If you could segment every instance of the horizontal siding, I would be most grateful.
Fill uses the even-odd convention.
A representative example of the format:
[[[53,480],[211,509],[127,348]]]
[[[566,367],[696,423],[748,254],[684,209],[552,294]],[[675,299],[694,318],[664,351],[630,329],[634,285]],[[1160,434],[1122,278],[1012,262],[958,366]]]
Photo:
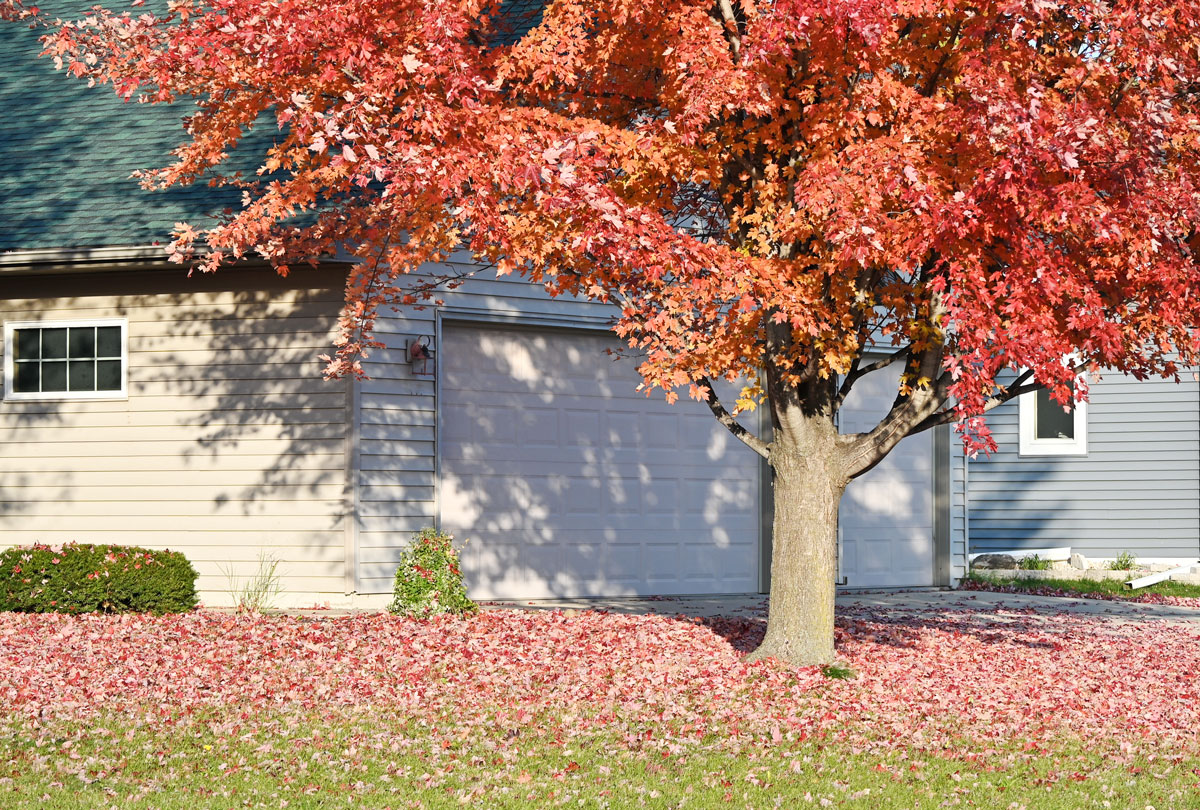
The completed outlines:
[[[69,286],[54,278],[9,279],[0,308],[2,320],[44,320],[116,317],[128,318],[128,399],[118,401],[0,402],[0,528],[5,543],[118,542],[180,550],[196,564],[206,601],[227,603],[230,575],[245,580],[256,574],[262,554],[277,560],[290,603],[319,601],[345,593],[347,384],[323,380],[321,355],[332,349],[343,281],[340,271],[297,272],[286,280],[266,271],[239,269],[188,279],[174,272],[131,272],[72,277]]]
[[[358,493],[359,513],[357,524],[358,590],[363,593],[390,593],[396,562],[412,534],[437,522],[436,457],[437,402],[435,377],[416,376],[405,357],[405,340],[435,335],[437,308],[421,310],[402,309],[384,313],[377,323],[377,335],[386,346],[371,351],[364,365],[369,378],[361,384]],[[476,276],[455,290],[441,294],[445,317],[506,316],[533,323],[552,318],[584,318],[595,320],[610,317],[612,310],[604,305],[562,298],[552,300],[542,288],[515,277],[493,278]]]
[[[989,415],[989,423],[1000,451],[969,462],[968,486],[970,551],[975,553],[1014,548],[1034,548],[1065,545],[1089,557],[1112,557],[1126,550],[1142,557],[1194,557],[1200,554],[1200,386],[1188,372],[1180,382],[1157,380],[1139,381],[1113,372],[1090,384],[1087,455],[1083,457],[1020,457],[1018,437],[1018,404],[1008,404]]]

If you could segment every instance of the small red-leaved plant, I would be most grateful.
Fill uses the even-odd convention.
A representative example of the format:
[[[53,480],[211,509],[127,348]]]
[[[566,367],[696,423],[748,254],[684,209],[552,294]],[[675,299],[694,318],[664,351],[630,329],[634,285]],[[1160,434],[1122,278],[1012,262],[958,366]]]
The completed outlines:
[[[467,595],[457,553],[452,536],[426,527],[415,536],[410,546],[401,556],[394,582],[394,599],[389,608],[391,612],[410,617],[421,618],[443,614],[472,614],[479,608]]]

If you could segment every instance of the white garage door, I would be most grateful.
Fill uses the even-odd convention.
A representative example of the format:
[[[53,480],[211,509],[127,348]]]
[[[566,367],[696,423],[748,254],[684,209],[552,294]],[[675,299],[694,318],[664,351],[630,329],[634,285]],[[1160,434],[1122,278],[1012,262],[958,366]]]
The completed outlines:
[[[841,504],[839,525],[840,545],[839,573],[848,587],[913,587],[934,585],[932,475],[932,433],[928,431],[903,440],[876,468],[850,484]],[[896,367],[869,375],[856,383],[840,413],[840,430],[845,433],[861,432],[873,428],[889,408],[895,396],[900,368]]]
[[[619,345],[609,336],[581,331],[533,330],[445,324],[440,347],[440,515],[442,527],[468,542],[461,562],[471,595],[483,599],[751,592],[758,589],[758,457],[717,424],[704,404],[683,398],[673,406],[634,390],[640,380],[631,359],[615,359],[604,352]]]

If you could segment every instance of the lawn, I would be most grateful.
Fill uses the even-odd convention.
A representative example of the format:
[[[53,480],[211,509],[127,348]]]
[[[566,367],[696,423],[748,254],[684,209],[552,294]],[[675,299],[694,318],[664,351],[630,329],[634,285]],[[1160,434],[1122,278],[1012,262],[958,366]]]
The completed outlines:
[[[1013,579],[1005,577],[995,577],[973,572],[961,581],[960,588],[967,590],[981,590],[1012,593],[1027,593],[1035,595],[1104,599],[1200,608],[1200,586],[1170,581],[1165,581],[1131,591],[1122,580],[1086,580],[1053,578],[1037,579]]]
[[[916,620],[854,607],[839,617],[838,650],[854,677],[829,679],[820,670],[741,661],[762,633],[761,621],[504,611],[462,620],[411,621],[380,615],[332,619],[237,616],[212,612],[160,618],[0,615],[0,806],[7,808],[206,808],[677,807],[1158,807],[1191,806],[1200,787],[1199,695],[1200,647],[1195,628],[1014,611],[990,625],[957,608]]]

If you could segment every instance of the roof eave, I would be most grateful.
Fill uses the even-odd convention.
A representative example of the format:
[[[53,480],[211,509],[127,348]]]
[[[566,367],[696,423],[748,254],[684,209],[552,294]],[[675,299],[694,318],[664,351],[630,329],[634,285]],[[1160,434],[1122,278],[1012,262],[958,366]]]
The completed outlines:
[[[0,252],[0,275],[58,274],[107,271],[156,267],[169,262],[166,249],[160,245],[105,247],[76,247],[17,250]]]
[[[157,269],[173,264],[164,246],[160,245],[115,247],[79,247],[19,250],[0,252],[0,275],[46,275]],[[341,265],[354,263],[355,259],[347,254],[323,258],[321,263],[327,265]],[[239,262],[239,266],[264,266],[268,263],[259,258],[247,257]]]

